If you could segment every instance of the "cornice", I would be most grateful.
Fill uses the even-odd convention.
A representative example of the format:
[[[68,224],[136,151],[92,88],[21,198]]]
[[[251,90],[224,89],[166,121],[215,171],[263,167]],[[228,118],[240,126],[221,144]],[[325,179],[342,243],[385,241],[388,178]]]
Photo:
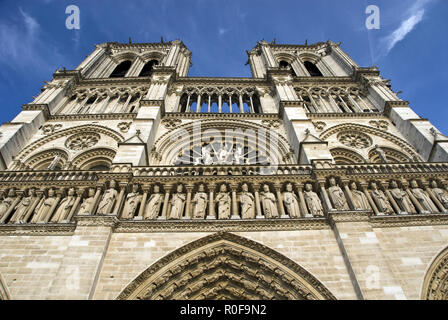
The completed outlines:
[[[105,113],[101,114],[63,114],[51,115],[48,120],[59,121],[66,121],[70,120],[71,121],[75,120],[75,121],[98,120],[132,120],[137,117],[137,113]]]
[[[442,225],[448,225],[448,214],[438,213],[433,214],[424,214],[402,215],[380,216],[371,216],[369,220],[373,228],[399,227],[423,226]]]
[[[270,231],[303,230],[321,230],[330,228],[325,218],[313,218],[283,219],[277,219],[240,220],[194,220],[160,221],[119,221],[114,231],[117,233],[131,233],[154,232],[218,232],[222,231],[231,232]]]
[[[164,118],[187,119],[218,119],[216,120],[223,119],[252,119],[256,120],[261,119],[259,120],[270,119],[279,119],[279,114],[275,113],[271,113],[267,114],[267,113],[262,114],[252,113],[213,113],[191,112],[172,112],[165,114]]]
[[[43,111],[45,117],[47,120],[50,116],[50,112],[48,106],[48,104],[39,104],[29,103],[31,104],[26,104],[22,105],[22,109],[26,111]]]
[[[235,85],[239,84],[244,85],[261,85],[268,86],[271,84],[264,78],[260,78],[262,79],[257,78],[237,77],[180,77],[172,84],[185,84],[183,85],[192,84],[196,85],[201,84],[212,84],[231,85]]]
[[[312,119],[331,118],[343,119],[348,118],[362,118],[383,119],[388,119],[383,113],[379,112],[367,112],[365,113],[308,113],[306,114],[308,118]]]
[[[47,235],[56,236],[69,236],[73,235],[76,227],[76,223],[52,224],[47,223],[43,224],[28,223],[30,224],[12,225],[6,225],[0,224],[0,236],[6,235],[21,236],[43,236]]]
[[[84,87],[99,86],[118,86],[141,85],[149,85],[151,82],[151,77],[121,77],[119,78],[82,78],[77,85],[78,88]]]

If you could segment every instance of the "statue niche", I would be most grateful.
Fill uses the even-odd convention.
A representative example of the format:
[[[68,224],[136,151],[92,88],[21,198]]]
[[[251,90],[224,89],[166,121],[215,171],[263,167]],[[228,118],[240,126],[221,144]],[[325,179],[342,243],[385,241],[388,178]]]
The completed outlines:
[[[176,189],[177,191],[173,196],[170,203],[171,204],[171,208],[170,213],[168,217],[168,219],[172,220],[173,219],[181,219],[184,209],[186,197],[186,194],[182,192],[183,190],[183,185],[179,184]]]
[[[263,186],[263,191],[260,193],[263,210],[264,214],[266,218],[278,218],[279,216],[278,210],[277,207],[277,201],[274,194],[270,192],[269,185],[265,184]]]
[[[67,197],[66,198],[62,199],[56,212],[51,219],[50,222],[55,223],[59,223],[65,220],[69,215],[75,203],[76,197],[74,188],[70,188],[68,191]]]
[[[139,192],[139,186],[135,183],[132,187],[132,192],[131,192],[127,194],[125,204],[122,213],[122,219],[133,219],[140,205],[142,199],[142,195]]]
[[[9,222],[10,223],[26,223],[28,213],[33,203],[38,199],[35,188],[32,188],[27,191],[27,196],[24,196],[17,206],[16,206],[14,215],[12,217]]]
[[[331,177],[329,180],[330,187],[328,189],[329,196],[333,206],[335,210],[341,211],[346,210],[350,210],[347,203],[344,193],[341,188],[337,185],[335,178]]]
[[[312,189],[312,185],[309,183],[305,184],[304,198],[307,206],[310,213],[313,217],[323,217],[324,215],[322,204],[320,199],[318,195]]]
[[[158,185],[153,186],[153,192],[150,197],[147,203],[143,217],[146,220],[150,220],[157,219],[158,216],[160,211],[161,205],[163,202],[163,196],[160,192],[160,189]]]
[[[242,220],[243,219],[254,219],[255,217],[254,199],[255,199],[253,194],[248,191],[248,186],[245,182],[242,186],[242,191],[240,195],[241,211]]]
[[[192,200],[193,206],[194,204],[193,211],[193,218],[196,219],[204,219],[205,217],[208,200],[208,196],[205,192],[204,185],[200,184],[198,188],[198,192],[197,192]]]
[[[215,203],[217,203],[218,211],[218,219],[229,219],[231,214],[230,211],[231,202],[231,198],[230,196],[228,191],[227,193],[227,188],[225,184],[220,185],[220,191],[217,195],[215,199]]]
[[[290,218],[300,218],[299,201],[297,197],[293,191],[292,185],[293,184],[289,183],[286,186],[286,190],[283,194],[283,200],[286,210],[286,211]]]

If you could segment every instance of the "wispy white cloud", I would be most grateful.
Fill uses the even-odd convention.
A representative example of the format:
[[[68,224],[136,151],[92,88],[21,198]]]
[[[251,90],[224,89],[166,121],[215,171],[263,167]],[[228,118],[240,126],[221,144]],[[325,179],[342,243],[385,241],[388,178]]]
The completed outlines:
[[[35,70],[49,70],[53,71],[55,61],[61,61],[61,57],[56,48],[47,42],[42,37],[42,31],[40,25],[34,17],[20,7],[18,17],[18,23],[13,23],[13,21],[0,21],[0,62],[16,70],[29,70],[31,66]]]
[[[410,8],[405,16],[404,20],[400,23],[399,27],[393,31],[388,35],[382,39],[384,46],[383,54],[386,55],[391,51],[398,42],[403,40],[423,19],[425,12],[425,7],[430,3],[435,1],[433,0],[417,0]]]
[[[218,30],[218,34],[221,36],[228,32],[228,29],[224,28],[219,28]]]

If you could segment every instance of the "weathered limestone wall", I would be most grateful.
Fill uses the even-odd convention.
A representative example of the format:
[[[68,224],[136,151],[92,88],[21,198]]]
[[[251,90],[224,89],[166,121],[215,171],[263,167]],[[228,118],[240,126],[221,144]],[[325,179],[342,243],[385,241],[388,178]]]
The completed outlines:
[[[374,228],[382,253],[396,278],[402,287],[407,299],[421,299],[422,284],[428,268],[435,256],[448,246],[448,226],[417,226],[413,227]]]

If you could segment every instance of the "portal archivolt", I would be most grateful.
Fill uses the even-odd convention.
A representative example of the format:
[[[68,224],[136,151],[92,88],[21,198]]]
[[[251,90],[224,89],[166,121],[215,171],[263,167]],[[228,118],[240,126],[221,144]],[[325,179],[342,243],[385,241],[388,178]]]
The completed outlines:
[[[448,300],[448,246],[438,254],[433,261],[430,266],[427,272],[423,283],[422,298],[424,300]]]
[[[242,299],[246,300],[261,299],[336,299],[333,295],[311,274],[291,260],[279,253],[265,246],[253,241],[230,233],[221,232],[200,239],[184,246],[163,258],[147,269],[129,284],[117,298],[122,299],[201,299]]]

